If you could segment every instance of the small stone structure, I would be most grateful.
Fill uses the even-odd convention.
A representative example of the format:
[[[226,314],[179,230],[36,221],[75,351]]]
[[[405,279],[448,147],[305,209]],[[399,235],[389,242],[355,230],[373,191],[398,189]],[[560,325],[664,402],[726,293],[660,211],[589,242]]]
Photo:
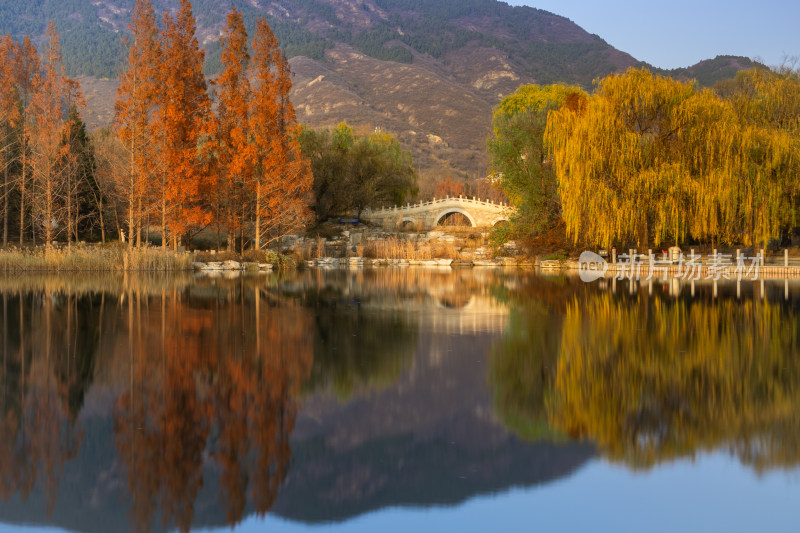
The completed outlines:
[[[493,226],[501,221],[508,221],[513,212],[513,208],[504,203],[496,203],[491,201],[464,197],[457,197],[440,199],[399,207],[375,209],[368,209],[362,212],[361,218],[371,223],[380,225],[387,231],[395,231],[402,230],[406,227],[413,227],[419,230],[430,230],[435,228],[444,216],[454,213],[463,214],[470,222],[471,226],[484,228]]]

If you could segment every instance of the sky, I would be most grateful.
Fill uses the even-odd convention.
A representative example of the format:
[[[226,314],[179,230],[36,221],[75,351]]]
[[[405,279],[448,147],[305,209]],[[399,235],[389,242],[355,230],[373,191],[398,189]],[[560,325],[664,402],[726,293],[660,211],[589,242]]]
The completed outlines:
[[[641,0],[503,0],[512,5],[526,5],[542,9],[568,18],[590,33],[596,34],[616,48],[660,68],[686,67],[718,55],[736,55],[759,59],[770,67],[781,64],[785,56],[800,56],[800,1],[796,0],[673,0],[668,2]]]

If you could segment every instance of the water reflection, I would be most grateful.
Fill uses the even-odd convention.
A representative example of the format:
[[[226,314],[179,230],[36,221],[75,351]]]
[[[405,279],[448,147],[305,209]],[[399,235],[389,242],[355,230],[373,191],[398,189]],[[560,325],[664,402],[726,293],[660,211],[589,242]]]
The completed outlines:
[[[757,470],[798,465],[800,399],[799,325],[794,301],[799,284],[729,284],[584,284],[577,279],[488,270],[399,269],[313,272],[285,278],[259,276],[230,279],[152,276],[0,277],[2,366],[0,373],[0,489],[2,521],[51,523],[73,530],[139,530],[235,525],[247,515],[268,513],[312,523],[347,519],[379,508],[402,505],[453,505],[479,494],[544,483],[567,476],[599,453],[637,469],[710,450],[727,450]]]
[[[602,290],[571,281],[561,285],[537,279],[513,296],[514,308],[508,332],[502,342],[496,345],[490,377],[495,389],[495,409],[511,428],[527,438],[563,434],[595,443],[606,457],[639,468],[705,451],[725,449],[759,471],[767,468],[797,466],[800,462],[800,323],[792,302],[785,302],[789,284],[780,283],[779,292],[755,285],[743,299],[741,286],[707,284],[675,288],[672,284],[625,291]]]
[[[312,318],[301,305],[271,301],[257,284],[251,287],[242,281],[238,286],[222,287],[215,285],[193,287],[185,291],[157,296],[130,295],[127,302],[128,348],[130,363],[130,388],[119,397],[114,414],[115,439],[120,458],[127,467],[134,519],[140,529],[148,529],[158,508],[163,525],[174,523],[185,531],[192,523],[193,505],[203,481],[203,465],[205,457],[218,464],[222,499],[228,523],[240,521],[249,495],[256,512],[262,514],[270,509],[289,464],[290,452],[288,441],[297,411],[296,395],[311,366],[312,345],[307,335]]]
[[[268,292],[263,278],[228,281],[140,283],[118,279],[114,293],[72,292],[74,284],[26,286],[24,292],[3,292],[3,420],[0,459],[3,499],[16,492],[26,499],[37,482],[46,488],[48,512],[53,508],[62,465],[75,456],[82,439],[76,415],[96,373],[94,366],[100,363],[99,375],[112,376],[113,440],[127,479],[133,529],[148,531],[158,516],[162,525],[188,530],[194,518],[194,504],[210,463],[217,472],[221,489],[219,495],[228,524],[241,520],[248,499],[256,513],[263,514],[272,506],[291,459],[289,440],[298,408],[296,397],[311,368],[313,343],[308,335],[313,319],[306,308]]]
[[[175,527],[182,530],[201,524],[236,524],[248,513],[264,514],[273,507],[292,463],[291,438],[303,398],[323,398],[332,391],[340,402],[392,388],[412,370],[419,343],[433,342],[419,332],[488,332],[504,326],[507,310],[493,300],[491,286],[503,281],[496,273],[474,277],[463,271],[401,270],[311,273],[283,279],[262,276],[231,279],[113,275],[0,278],[3,305],[2,432],[0,442],[0,497],[11,504],[2,513],[40,522],[43,506],[50,521],[78,529],[93,529],[87,512],[73,517],[65,509],[65,500],[91,501],[91,508],[115,509],[125,501],[128,526],[135,531]],[[384,431],[415,432],[420,419],[414,416],[400,423],[382,424],[378,434],[365,438],[386,439]],[[309,457],[296,470],[317,475],[319,459],[338,461],[342,455]],[[377,402],[376,419],[386,418],[381,409],[402,412],[402,404]],[[565,457],[564,464],[585,460],[590,451],[581,447]],[[454,410],[463,397],[457,388],[448,394],[446,409]],[[121,529],[120,513],[111,513],[105,526]],[[351,508],[374,508],[375,502],[365,495]],[[388,461],[402,461],[403,448],[390,448]],[[477,489],[457,489],[462,498]],[[430,320],[442,309],[445,320]],[[437,441],[433,449],[437,455],[444,442]],[[482,376],[479,366],[467,375]],[[344,465],[327,464],[339,472]],[[310,517],[307,506],[298,512]],[[331,489],[320,486],[316,495]],[[375,456],[376,464],[388,459]]]

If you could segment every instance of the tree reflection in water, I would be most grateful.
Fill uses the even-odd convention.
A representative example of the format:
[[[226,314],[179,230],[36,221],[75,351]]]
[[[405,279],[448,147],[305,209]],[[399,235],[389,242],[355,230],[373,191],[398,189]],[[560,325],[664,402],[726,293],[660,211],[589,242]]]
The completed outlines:
[[[30,294],[2,292],[2,371],[0,382],[0,496],[5,500],[18,491],[26,499],[38,482],[42,484],[46,497],[46,510],[49,515],[54,506],[64,464],[78,453],[83,433],[75,419],[85,391],[89,384],[86,379],[91,370],[96,338],[91,328],[83,331],[87,308],[78,305],[74,294],[43,292]]]
[[[234,524],[242,518],[249,497],[258,515],[268,511],[277,496],[278,488],[287,471],[291,452],[288,441],[298,408],[295,399],[312,363],[312,343],[307,333],[312,326],[310,314],[301,306],[272,299],[258,284],[248,288],[242,280],[238,286],[172,293],[148,298],[131,292],[127,302],[131,386],[119,399],[114,425],[118,452],[127,467],[135,528],[148,530],[158,509],[164,526],[172,523],[187,531],[192,523],[194,502],[203,482],[204,453],[220,468],[221,494],[228,522]]]
[[[558,433],[594,442],[607,457],[638,469],[704,451],[726,449],[758,471],[769,468],[795,466],[800,463],[800,324],[796,311],[788,304],[754,300],[685,298],[640,294],[620,296],[570,285],[563,287],[539,287],[517,301],[506,339],[495,348],[490,378],[495,388],[495,406],[502,419],[524,437]]]
[[[80,415],[90,389],[95,390],[94,403],[110,390],[110,404],[99,408],[103,421],[110,411],[114,436],[92,435],[103,445],[112,439],[128,490],[131,529],[145,532],[158,525],[186,530],[197,520],[202,487],[219,487],[218,499],[230,525],[252,512],[262,515],[272,507],[290,465],[290,442],[301,395],[331,388],[342,398],[368,388],[390,386],[411,364],[418,329],[392,309],[377,312],[363,308],[361,303],[395,302],[398,293],[405,298],[431,298],[424,290],[429,277],[356,275],[334,276],[330,283],[298,277],[278,284],[276,278],[198,279],[181,276],[130,276],[0,277],[2,303],[0,421],[0,496],[5,502],[18,493],[25,501],[40,488],[45,493],[48,512],[55,507],[64,466],[78,455],[83,436]],[[101,480],[88,477],[85,488],[91,492]]]
[[[297,395],[311,368],[313,343],[307,332],[314,326],[308,310],[268,292],[263,278],[193,282],[165,278],[136,280],[127,278],[104,283],[102,279],[86,282],[17,279],[17,291],[2,284],[2,366],[0,406],[0,495],[5,501],[18,492],[25,500],[39,483],[46,490],[48,511],[54,506],[64,463],[77,455],[82,435],[76,415],[81,409],[86,392],[96,377],[95,364],[104,367],[101,373],[120,381],[113,411],[114,441],[129,484],[133,530],[149,531],[158,515],[163,525],[188,530],[194,517],[194,502],[209,470],[220,473],[220,495],[229,524],[242,519],[248,501],[259,515],[270,509],[290,463],[289,438],[298,408]]]

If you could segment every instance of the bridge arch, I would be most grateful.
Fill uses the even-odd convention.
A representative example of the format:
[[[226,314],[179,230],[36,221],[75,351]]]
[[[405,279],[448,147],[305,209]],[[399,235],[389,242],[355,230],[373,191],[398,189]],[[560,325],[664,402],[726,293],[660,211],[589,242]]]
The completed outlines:
[[[492,220],[491,226],[496,226],[502,223],[507,223],[509,222],[508,217],[504,216],[499,216]]]
[[[417,219],[413,217],[407,215],[403,216],[399,223],[398,228],[403,229],[410,228],[417,224]]]
[[[443,217],[449,214],[455,213],[459,213],[465,216],[469,220],[472,227],[477,227],[477,224],[473,216],[465,210],[461,208],[457,207],[450,207],[442,210],[435,216],[434,221],[434,226],[438,225]]]

